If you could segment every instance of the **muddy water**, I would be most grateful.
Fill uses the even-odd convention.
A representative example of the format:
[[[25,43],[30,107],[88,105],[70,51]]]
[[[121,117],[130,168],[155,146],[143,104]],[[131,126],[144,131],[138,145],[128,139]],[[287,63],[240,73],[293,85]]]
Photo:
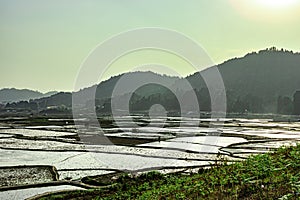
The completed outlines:
[[[113,122],[106,128],[90,125],[86,127],[82,125],[78,131],[78,126],[67,124],[61,126],[63,119],[56,120],[60,125],[52,124],[48,126],[30,126],[20,124],[16,126],[8,125],[4,123],[0,124],[0,167],[27,165],[48,165],[55,166],[59,175],[59,180],[80,180],[83,176],[103,174],[118,171],[148,171],[152,169],[162,169],[166,172],[170,171],[166,167],[188,167],[193,166],[198,167],[208,165],[219,159],[219,155],[232,160],[241,160],[252,154],[264,153],[284,145],[293,145],[300,141],[300,122],[275,122],[270,119],[220,119],[216,120],[188,118],[157,118],[148,125],[149,121],[138,117],[134,121],[143,126],[138,127],[134,126],[131,117],[120,117],[118,126]],[[89,144],[83,143],[82,137],[99,135],[103,133],[115,145]],[[3,197],[12,191],[0,192]]]

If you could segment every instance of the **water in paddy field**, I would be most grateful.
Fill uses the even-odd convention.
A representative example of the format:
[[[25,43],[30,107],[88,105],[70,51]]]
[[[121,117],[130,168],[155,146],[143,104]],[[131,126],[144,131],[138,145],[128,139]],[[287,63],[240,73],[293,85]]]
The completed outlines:
[[[37,126],[30,125],[25,119],[16,123],[12,120],[7,121],[3,120],[0,125],[0,168],[1,174],[0,181],[1,187],[21,184],[16,181],[4,179],[9,175],[19,176],[17,170],[8,170],[17,166],[38,166],[42,165],[55,167],[58,173],[57,180],[79,180],[86,176],[104,174],[121,171],[132,172],[159,170],[166,173],[174,171],[177,167],[182,168],[194,166],[197,170],[202,166],[207,166],[219,159],[221,154],[225,158],[234,161],[243,159],[250,155],[271,151],[283,145],[295,145],[300,139],[300,122],[278,122],[271,119],[244,119],[240,118],[228,119],[206,119],[171,117],[158,117],[150,120],[142,117],[124,116],[114,120],[108,118],[100,120],[101,126],[88,122],[84,119],[76,120],[83,122],[78,124],[69,123],[70,119],[47,119],[49,123]],[[46,191],[43,187],[24,190],[13,190],[15,192],[32,196],[47,191],[54,191],[62,188],[51,186]],[[103,144],[95,140],[90,144],[86,138],[98,138],[102,133],[112,144]],[[0,191],[1,199],[9,198],[12,190]],[[38,180],[49,181],[49,175],[44,171],[44,176]],[[36,183],[33,177],[21,177],[25,179]],[[69,186],[65,186],[67,190]]]

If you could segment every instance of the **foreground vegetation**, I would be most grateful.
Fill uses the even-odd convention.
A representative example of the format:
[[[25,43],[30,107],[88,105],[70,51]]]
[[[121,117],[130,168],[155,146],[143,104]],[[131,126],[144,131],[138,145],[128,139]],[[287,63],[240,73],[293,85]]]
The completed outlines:
[[[128,175],[124,175],[119,178],[116,183],[107,188],[70,192],[57,194],[53,194],[41,199],[137,199],[283,199],[300,199],[300,145],[293,147],[283,147],[272,153],[252,156],[244,161],[228,165],[226,161],[211,168],[199,170],[199,173],[190,175],[178,174],[173,174],[163,175],[156,172],[152,172],[142,175],[137,178],[132,178]]]

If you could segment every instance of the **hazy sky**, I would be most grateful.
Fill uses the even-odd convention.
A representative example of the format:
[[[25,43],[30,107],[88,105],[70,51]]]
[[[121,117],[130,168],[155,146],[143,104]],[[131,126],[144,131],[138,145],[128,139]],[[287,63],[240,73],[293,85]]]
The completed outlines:
[[[58,90],[71,91],[75,81],[82,62],[97,45],[114,35],[128,30],[143,27],[158,27],[171,29],[182,33],[195,40],[204,48],[215,63],[220,63],[230,58],[242,56],[248,52],[255,51],[273,46],[284,48],[295,51],[300,51],[300,0],[151,0],[25,0],[0,0],[0,65],[1,71],[0,88],[7,87],[28,88],[41,91]],[[181,75],[186,75],[194,72],[184,61],[166,53],[146,51],[129,54],[119,59],[112,65],[106,77],[127,71],[133,67],[145,63],[160,63],[168,65],[174,65]]]

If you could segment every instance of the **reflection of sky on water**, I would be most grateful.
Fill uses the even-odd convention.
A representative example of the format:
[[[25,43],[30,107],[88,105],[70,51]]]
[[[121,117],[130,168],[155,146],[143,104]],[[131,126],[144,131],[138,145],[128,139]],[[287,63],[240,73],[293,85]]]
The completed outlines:
[[[128,138],[140,138],[155,139],[156,141],[146,143],[135,146],[98,145],[90,146],[85,146],[78,141],[67,137],[76,135],[74,126],[70,125],[62,126],[40,126],[12,129],[0,129],[0,150],[1,166],[28,165],[34,165],[38,164],[49,165],[54,165],[58,170],[63,169],[105,168],[107,169],[136,170],[154,167],[173,166],[181,166],[204,165],[208,164],[216,158],[216,154],[219,152],[225,155],[229,158],[233,155],[240,155],[244,154],[247,156],[253,153],[261,153],[273,148],[277,148],[282,145],[293,145],[296,140],[300,140],[300,123],[274,122],[267,119],[222,119],[218,121],[226,122],[223,127],[217,127],[213,128],[192,126],[194,124],[212,122],[217,122],[217,120],[206,119],[168,118],[169,127],[161,128],[154,123],[160,124],[160,119],[156,119],[152,124],[155,127],[140,127],[133,130],[127,122],[131,120],[129,117],[120,118],[125,126],[121,129],[126,132],[120,132],[120,128],[110,128],[104,129],[107,136],[114,136]],[[60,171],[61,179],[70,177],[74,179],[89,175],[93,175],[110,172],[95,170],[93,171]],[[181,128],[174,126],[175,122],[181,121]],[[97,134],[100,129],[94,128],[92,133]],[[36,138],[43,138],[43,140],[33,140],[34,136]],[[249,141],[256,141],[256,143],[249,143]],[[21,135],[26,137],[16,137]],[[217,136],[211,135],[216,133]]]

